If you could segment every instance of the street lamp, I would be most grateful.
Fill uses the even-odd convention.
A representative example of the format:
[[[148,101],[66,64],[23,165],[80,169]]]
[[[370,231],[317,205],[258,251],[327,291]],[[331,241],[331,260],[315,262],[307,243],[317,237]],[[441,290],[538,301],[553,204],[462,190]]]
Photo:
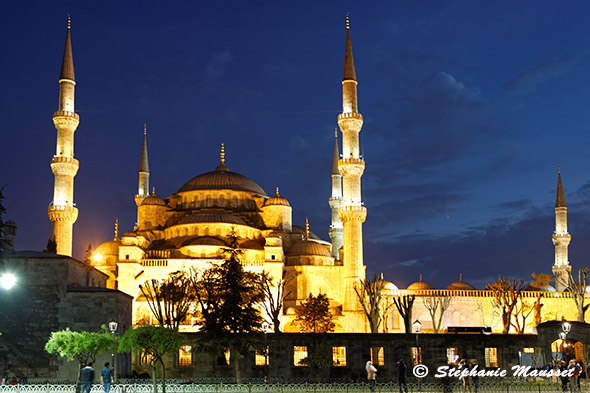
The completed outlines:
[[[108,325],[110,331],[114,339],[115,334],[117,330],[118,324],[116,321],[112,320]],[[114,383],[116,373],[115,362],[115,350],[113,350],[112,353],[112,367],[113,373],[112,378]]]
[[[10,290],[16,283],[17,279],[15,275],[11,273],[7,272],[5,274],[4,272],[0,278],[0,285],[6,290]]]
[[[421,353],[419,345],[418,336],[420,332],[421,326],[421,322],[417,319],[413,322],[413,326],[416,336],[416,360],[418,364],[421,364]]]
[[[264,332],[264,344],[265,364],[265,383],[268,383],[268,357],[267,336],[267,330],[268,330],[270,325],[269,325],[266,321],[262,323],[262,328]]]

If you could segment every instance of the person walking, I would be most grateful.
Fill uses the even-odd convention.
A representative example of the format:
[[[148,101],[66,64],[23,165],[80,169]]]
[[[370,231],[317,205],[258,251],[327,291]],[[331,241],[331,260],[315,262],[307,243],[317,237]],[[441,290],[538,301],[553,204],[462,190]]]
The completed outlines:
[[[370,391],[373,392],[375,391],[376,377],[377,369],[373,366],[372,361],[368,360],[365,367],[367,374],[367,378],[369,385]]]
[[[95,376],[95,372],[93,368],[92,367],[92,363],[89,363],[81,370],[80,375],[80,381],[84,389],[84,393],[89,393],[93,384]]]
[[[408,391],[406,379],[406,366],[402,359],[401,358],[397,364],[398,374],[398,378],[399,392],[402,393],[407,393]]]
[[[471,379],[469,375],[466,375],[461,377],[461,378],[463,385],[463,391],[464,393],[468,392],[471,393]],[[470,370],[470,366],[466,359],[462,359],[459,364],[459,368],[464,368],[469,371]]]
[[[101,372],[101,381],[103,385],[104,391],[105,393],[109,393],[110,391],[111,386],[112,382],[112,375],[113,371],[110,367],[110,362],[105,362],[104,367]]]

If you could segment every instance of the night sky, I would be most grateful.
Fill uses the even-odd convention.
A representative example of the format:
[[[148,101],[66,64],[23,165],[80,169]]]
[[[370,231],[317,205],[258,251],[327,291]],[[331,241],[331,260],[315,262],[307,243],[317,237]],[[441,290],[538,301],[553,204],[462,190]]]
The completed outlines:
[[[277,185],[293,207],[293,223],[303,225],[308,216],[312,232],[328,239],[333,134],[341,108],[341,88],[346,12],[350,12],[351,35],[359,88],[359,109],[365,121],[361,134],[361,152],[366,160],[362,195],[369,213],[364,228],[365,263],[369,274],[384,272],[385,278],[404,288],[420,275],[440,289],[459,277],[481,289],[500,274],[528,279],[531,273],[550,273],[554,255],[552,241],[558,162],[561,166],[569,213],[570,261],[575,269],[587,265],[590,248],[590,131],[590,31],[588,2],[440,1],[373,1],[247,2],[80,1],[6,2],[0,12],[2,91],[0,95],[2,163],[0,185],[5,184],[5,217],[18,223],[17,249],[43,250],[52,231],[46,210],[52,199],[54,178],[48,163],[55,151],[56,131],[50,119],[58,104],[58,80],[66,33],[66,12],[71,14],[76,86],[76,111],[82,120],[75,135],[75,153],[81,167],[75,179],[75,201],[81,213],[74,227],[74,257],[82,258],[89,243],[95,247],[113,237],[114,218],[119,217],[121,232],[132,230],[136,216],[135,203],[143,128],[147,122],[151,185],[160,197],[168,197],[195,175],[213,170],[218,165],[220,144],[224,142],[228,169],[250,177],[272,195]]]

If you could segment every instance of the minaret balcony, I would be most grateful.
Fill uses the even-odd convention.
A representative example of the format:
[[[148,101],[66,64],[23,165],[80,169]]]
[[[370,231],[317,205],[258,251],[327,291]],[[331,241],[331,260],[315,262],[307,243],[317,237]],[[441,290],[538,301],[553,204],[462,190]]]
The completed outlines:
[[[79,166],[79,161],[71,157],[59,156],[54,156],[51,160],[51,164],[52,172],[56,175],[64,175],[75,176],[78,170]]]
[[[367,209],[363,206],[352,205],[354,206],[343,206],[339,208],[338,213],[340,219],[343,223],[352,221],[361,222],[361,223],[365,221],[367,213]]]
[[[350,176],[348,175],[356,176],[360,176],[363,174],[365,167],[365,163],[363,159],[357,158],[346,158],[338,160],[338,166],[339,170],[343,176]]]
[[[338,121],[352,119],[363,121],[363,117],[360,113],[356,112],[346,112],[338,115]]]
[[[59,117],[67,117],[74,118],[79,121],[79,116],[77,113],[70,111],[57,111],[55,112],[54,112],[52,117],[54,118]]]
[[[50,221],[55,222],[63,221],[70,222],[75,222],[78,216],[78,209],[75,207],[67,205],[50,205],[48,208],[48,213]]]

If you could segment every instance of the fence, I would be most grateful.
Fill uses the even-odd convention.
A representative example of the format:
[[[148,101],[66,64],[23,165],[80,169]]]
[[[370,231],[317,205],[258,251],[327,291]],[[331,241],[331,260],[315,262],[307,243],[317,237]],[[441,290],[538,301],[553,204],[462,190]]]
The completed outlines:
[[[172,381],[166,384],[166,393],[322,393],[367,393],[371,391],[369,385],[365,383],[348,384],[344,383],[327,383],[323,384],[305,383],[284,383],[278,384],[248,383],[240,385],[227,383],[176,383]],[[507,380],[482,383],[478,391],[482,393],[488,393],[535,392],[539,393],[548,392],[562,392],[561,383],[548,381],[537,382],[529,381],[513,381]],[[23,384],[12,386],[0,386],[0,393],[71,393],[75,391],[75,384],[69,383],[62,384]],[[408,384],[408,393],[423,393],[434,392],[449,393],[453,392],[458,393],[463,392],[463,387],[460,382],[447,383],[433,382]],[[153,386],[148,383],[119,383],[112,386],[111,393],[152,393]],[[388,383],[380,383],[375,386],[375,393],[395,393],[400,390],[396,383],[390,382]],[[104,388],[99,384],[94,384],[90,393],[102,393]],[[590,385],[585,381],[581,381],[581,392],[589,392]],[[158,393],[163,391],[158,381]],[[568,386],[568,392],[573,387]]]

